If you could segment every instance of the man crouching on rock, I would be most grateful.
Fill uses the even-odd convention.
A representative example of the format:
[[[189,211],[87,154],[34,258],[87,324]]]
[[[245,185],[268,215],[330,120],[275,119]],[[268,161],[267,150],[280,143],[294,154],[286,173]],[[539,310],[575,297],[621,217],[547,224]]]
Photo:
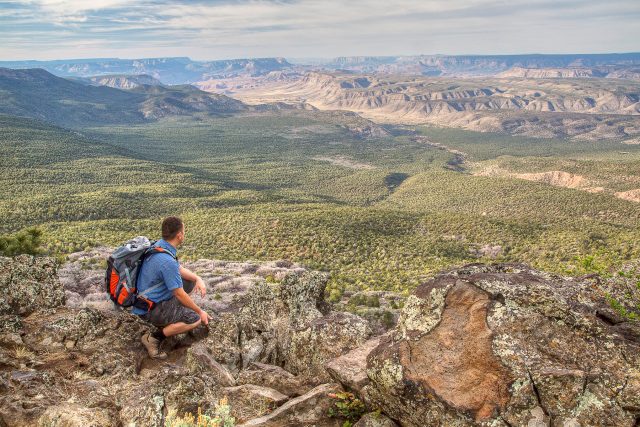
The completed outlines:
[[[150,255],[142,264],[137,281],[138,292],[140,293],[162,282],[165,286],[159,286],[149,292],[145,297],[154,303],[150,311],[135,307],[132,312],[140,316],[142,320],[150,323],[157,328],[153,333],[146,333],[141,339],[151,358],[165,359],[168,355],[160,349],[161,342],[167,337],[190,331],[202,324],[207,325],[210,319],[209,315],[195,304],[189,295],[195,288],[204,297],[206,293],[206,288],[202,279],[190,270],[180,265],[177,259],[177,248],[182,244],[185,238],[185,228],[181,219],[177,217],[168,217],[162,221],[162,238],[153,245],[164,249],[164,251]]]

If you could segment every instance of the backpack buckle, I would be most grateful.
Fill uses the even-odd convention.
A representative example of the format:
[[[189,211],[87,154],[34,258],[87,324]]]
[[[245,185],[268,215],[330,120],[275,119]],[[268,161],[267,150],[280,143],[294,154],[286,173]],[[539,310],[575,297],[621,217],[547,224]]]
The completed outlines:
[[[154,302],[143,297],[138,296],[134,305],[137,309],[138,308],[145,310],[149,312],[154,308],[155,304]]]

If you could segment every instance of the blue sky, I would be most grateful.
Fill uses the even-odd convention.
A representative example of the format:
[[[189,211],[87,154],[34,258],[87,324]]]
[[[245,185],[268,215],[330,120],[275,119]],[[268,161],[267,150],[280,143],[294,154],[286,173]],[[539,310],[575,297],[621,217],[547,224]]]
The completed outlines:
[[[84,0],[0,0],[0,60],[118,57],[125,58],[188,56],[194,59],[212,59],[281,56],[292,58],[361,55],[566,53],[640,52],[640,0],[397,0],[308,0],[246,1]]]

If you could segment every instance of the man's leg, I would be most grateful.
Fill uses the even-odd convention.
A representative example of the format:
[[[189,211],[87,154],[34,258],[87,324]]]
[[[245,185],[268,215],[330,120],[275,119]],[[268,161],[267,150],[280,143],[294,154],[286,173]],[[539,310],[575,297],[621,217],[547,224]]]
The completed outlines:
[[[200,317],[191,310],[183,307],[182,308],[180,316],[182,321],[171,324],[163,328],[163,332],[166,337],[173,336],[181,333],[185,333],[198,327],[201,323]],[[183,289],[187,294],[191,294],[195,286],[195,282],[183,279]]]
[[[163,340],[167,337],[187,332],[196,328],[201,322],[200,316],[192,310],[183,306],[174,298],[158,304],[150,313],[146,320],[155,325],[158,329],[154,332],[143,335],[142,342],[152,358],[163,359],[167,357],[166,353],[160,350],[160,346]],[[193,284],[190,290],[193,290]]]
[[[166,337],[173,336],[178,334],[187,332],[196,328],[201,324],[201,320],[199,317],[198,320],[191,324],[183,322],[180,322],[168,325],[162,329],[163,332]]]

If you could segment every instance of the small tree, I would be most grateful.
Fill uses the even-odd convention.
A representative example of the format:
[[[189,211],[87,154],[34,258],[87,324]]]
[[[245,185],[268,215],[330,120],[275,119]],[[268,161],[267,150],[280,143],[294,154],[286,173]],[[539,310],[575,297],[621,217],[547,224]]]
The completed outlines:
[[[6,256],[13,256],[21,254],[25,254],[36,255],[42,252],[41,243],[42,245],[42,230],[36,227],[32,227],[16,233],[11,236],[0,236],[0,254]]]

